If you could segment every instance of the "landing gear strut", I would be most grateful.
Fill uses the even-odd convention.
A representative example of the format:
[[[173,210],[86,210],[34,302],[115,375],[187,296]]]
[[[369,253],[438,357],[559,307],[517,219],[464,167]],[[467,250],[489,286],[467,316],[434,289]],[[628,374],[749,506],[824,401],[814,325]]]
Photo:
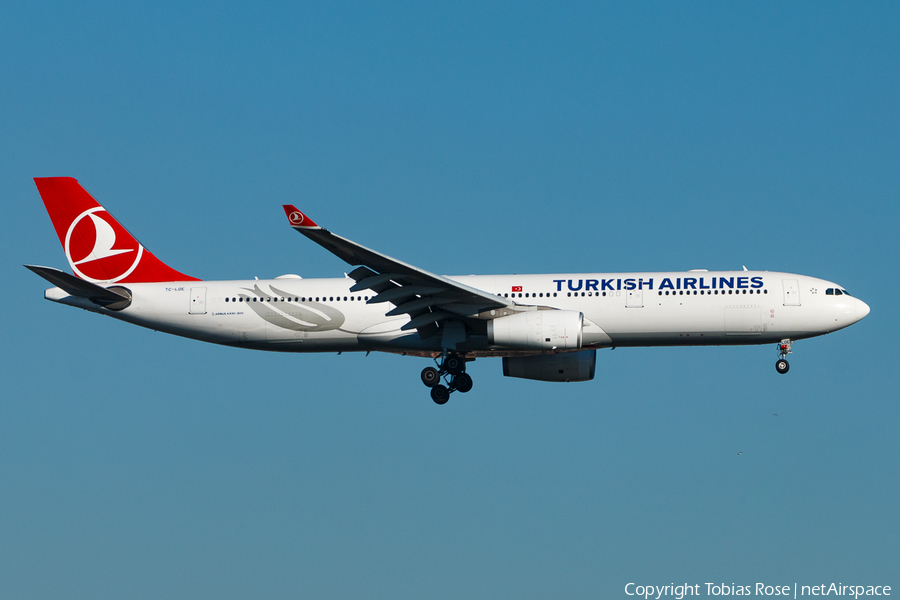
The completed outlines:
[[[790,339],[784,339],[778,345],[779,358],[776,362],[776,369],[778,373],[783,374],[787,373],[790,367],[789,362],[785,359],[786,355],[792,353],[791,346],[792,343]]]
[[[438,364],[438,368],[432,367],[426,367],[421,374],[422,382],[431,389],[431,398],[436,404],[443,405],[448,401],[451,393],[455,391],[465,393],[471,390],[473,386],[473,379],[464,371],[467,360],[464,356],[453,353],[449,353],[444,355]],[[442,377],[447,385],[441,383]]]

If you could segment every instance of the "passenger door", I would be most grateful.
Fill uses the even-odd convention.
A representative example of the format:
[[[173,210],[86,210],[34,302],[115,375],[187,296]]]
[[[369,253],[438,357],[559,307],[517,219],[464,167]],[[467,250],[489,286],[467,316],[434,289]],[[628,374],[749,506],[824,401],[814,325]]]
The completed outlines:
[[[190,294],[190,301],[189,314],[206,314],[206,297],[207,287],[192,287]]]
[[[801,306],[798,280],[794,279],[785,279],[783,282],[783,302],[784,306]]]
[[[633,290],[626,290],[626,308],[643,308],[643,295],[642,290],[638,289]]]

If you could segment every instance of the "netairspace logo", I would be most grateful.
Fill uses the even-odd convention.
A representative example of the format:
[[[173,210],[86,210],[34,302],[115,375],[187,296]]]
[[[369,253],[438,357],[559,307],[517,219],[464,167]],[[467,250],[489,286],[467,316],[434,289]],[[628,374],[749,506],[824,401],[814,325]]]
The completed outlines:
[[[708,583],[700,584],[671,584],[663,586],[649,585],[641,585],[630,582],[625,587],[625,593],[629,596],[635,596],[650,599],[660,600],[664,597],[670,597],[679,600],[692,596],[699,597],[703,589],[706,597],[731,596],[771,596],[794,599],[806,596],[839,596],[856,598],[870,596],[891,596],[891,586],[878,585],[874,586],[854,585],[845,585],[838,583],[811,585],[772,585],[761,583],[746,585]]]

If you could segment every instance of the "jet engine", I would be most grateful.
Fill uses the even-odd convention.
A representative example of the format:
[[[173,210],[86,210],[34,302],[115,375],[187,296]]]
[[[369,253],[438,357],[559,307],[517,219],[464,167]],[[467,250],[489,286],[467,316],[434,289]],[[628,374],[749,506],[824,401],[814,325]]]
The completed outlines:
[[[487,325],[489,343],[516,349],[529,350],[560,350],[577,349],[582,347],[583,313],[575,311],[551,310],[534,310],[515,314],[490,320]]]
[[[594,378],[596,362],[596,349],[582,351],[519,357],[503,357],[503,376],[554,382],[567,382],[588,381]]]

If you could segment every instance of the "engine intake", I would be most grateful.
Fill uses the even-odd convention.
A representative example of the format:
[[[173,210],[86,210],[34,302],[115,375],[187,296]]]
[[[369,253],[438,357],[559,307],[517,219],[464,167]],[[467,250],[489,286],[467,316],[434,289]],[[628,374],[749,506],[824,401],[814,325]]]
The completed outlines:
[[[582,348],[583,313],[575,311],[549,310],[534,310],[515,314],[490,320],[487,325],[489,343],[511,348],[529,350],[564,350]]]

